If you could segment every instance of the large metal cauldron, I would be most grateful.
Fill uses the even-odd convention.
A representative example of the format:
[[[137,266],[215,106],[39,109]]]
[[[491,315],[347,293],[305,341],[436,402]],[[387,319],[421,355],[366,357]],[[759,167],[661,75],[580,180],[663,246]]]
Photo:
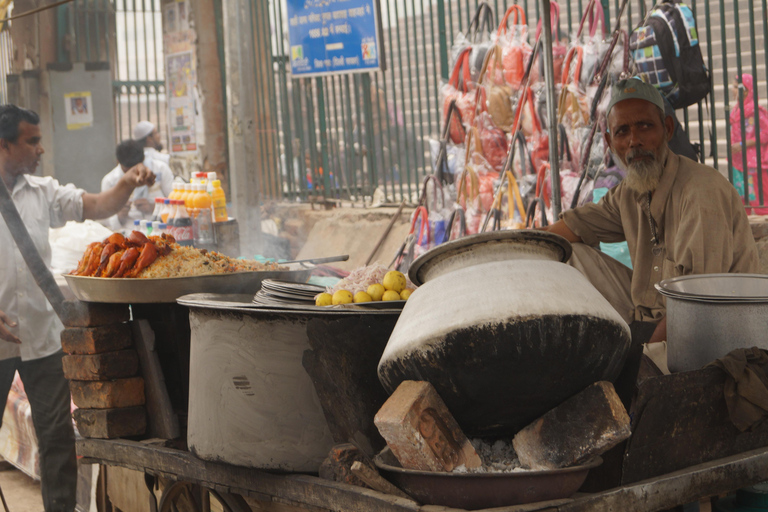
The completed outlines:
[[[768,349],[768,276],[755,274],[708,274],[683,276],[665,280],[656,285],[657,290],[666,297],[667,317],[668,366],[672,372],[696,370],[735,349],[756,346],[763,349]]]
[[[509,436],[547,411],[599,379],[613,381],[620,372],[630,345],[630,329],[619,315],[579,271],[563,263],[570,257],[571,245],[560,236],[538,231],[504,231],[475,235],[441,245],[415,261],[409,273],[413,282],[422,285],[411,295],[391,335],[378,367],[379,380],[390,393],[404,380],[425,380],[432,383],[466,433],[481,436]]]

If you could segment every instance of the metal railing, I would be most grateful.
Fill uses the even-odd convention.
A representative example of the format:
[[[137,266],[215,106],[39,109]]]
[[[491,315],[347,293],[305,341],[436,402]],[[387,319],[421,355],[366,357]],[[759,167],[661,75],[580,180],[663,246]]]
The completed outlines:
[[[13,46],[10,31],[7,29],[0,31],[0,74],[3,78],[0,82],[0,104],[7,104],[9,100],[8,82],[5,78],[6,77],[13,72],[12,66],[13,58]]]
[[[474,0],[381,0],[381,13],[388,70],[373,73],[293,80],[290,75],[287,39],[287,18],[282,2],[271,0],[254,0],[253,28],[257,55],[272,55],[271,68],[258,68],[256,82],[268,84],[271,100],[257,104],[257,118],[264,122],[257,140],[263,160],[260,168],[263,197],[306,201],[313,196],[331,198],[372,196],[378,186],[388,200],[413,199],[423,176],[432,172],[428,141],[438,137],[441,119],[440,86],[448,79],[451,47],[457,35],[465,30],[478,2]],[[743,2],[732,1],[696,0],[687,2],[696,16],[704,59],[712,73],[713,89],[708,101],[676,112],[693,143],[700,143],[705,160],[733,180],[728,114],[733,107],[727,84],[745,71],[754,75],[757,102],[766,88],[766,60],[768,56],[765,16],[756,17],[755,12],[765,12],[766,0]],[[562,2],[561,33],[573,34],[587,1]],[[653,3],[631,0],[622,24],[630,31],[639,24]],[[539,16],[539,1],[520,1],[528,16],[531,39]],[[603,0],[608,32],[615,22],[620,0]],[[499,18],[512,1],[490,0]],[[758,186],[762,185],[762,172],[758,172]],[[754,123],[759,125],[756,108]]]

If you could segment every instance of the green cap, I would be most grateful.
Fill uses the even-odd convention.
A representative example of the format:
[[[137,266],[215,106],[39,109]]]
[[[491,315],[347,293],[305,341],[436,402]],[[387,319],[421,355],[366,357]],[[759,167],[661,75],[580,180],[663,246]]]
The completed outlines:
[[[635,77],[618,81],[612,88],[611,97],[605,116],[609,115],[611,110],[615,104],[621,101],[629,99],[639,99],[647,101],[655,105],[663,111],[665,110],[664,101],[661,95],[655,87]]]

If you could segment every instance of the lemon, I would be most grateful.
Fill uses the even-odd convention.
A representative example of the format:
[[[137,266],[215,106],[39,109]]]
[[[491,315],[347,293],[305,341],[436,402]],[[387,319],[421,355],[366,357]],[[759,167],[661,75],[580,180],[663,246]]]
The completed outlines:
[[[371,302],[373,300],[371,296],[367,293],[363,291],[358,291],[354,296],[354,302],[357,303]]]
[[[332,295],[328,293],[322,293],[318,295],[317,295],[315,299],[315,302],[316,306],[328,306],[332,305]]]
[[[414,290],[413,290],[409,288],[406,288],[400,292],[400,298],[403,300],[408,300],[408,299]]]
[[[385,289],[397,292],[398,293],[403,290],[406,286],[406,281],[405,277],[401,272],[397,271],[389,271],[384,277],[382,283]]]
[[[353,301],[353,297],[352,293],[346,290],[339,290],[334,293],[332,297],[332,304],[334,305],[352,303]]]
[[[373,301],[382,301],[382,296],[386,290],[383,285],[379,283],[375,283],[370,285],[367,290],[368,296],[369,294]]]
[[[400,298],[400,294],[397,292],[393,290],[388,290],[383,294],[382,299],[384,301],[388,301],[401,300]]]

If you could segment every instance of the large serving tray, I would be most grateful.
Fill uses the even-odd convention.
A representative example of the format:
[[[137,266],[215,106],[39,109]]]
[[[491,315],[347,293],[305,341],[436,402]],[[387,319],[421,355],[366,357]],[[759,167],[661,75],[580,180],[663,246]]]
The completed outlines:
[[[86,302],[119,303],[174,303],[180,296],[197,293],[255,294],[260,288],[263,279],[276,279],[295,282],[307,282],[313,269],[297,266],[287,270],[243,272],[185,277],[145,279],[102,278],[78,276],[65,274],[64,276],[75,297]]]

